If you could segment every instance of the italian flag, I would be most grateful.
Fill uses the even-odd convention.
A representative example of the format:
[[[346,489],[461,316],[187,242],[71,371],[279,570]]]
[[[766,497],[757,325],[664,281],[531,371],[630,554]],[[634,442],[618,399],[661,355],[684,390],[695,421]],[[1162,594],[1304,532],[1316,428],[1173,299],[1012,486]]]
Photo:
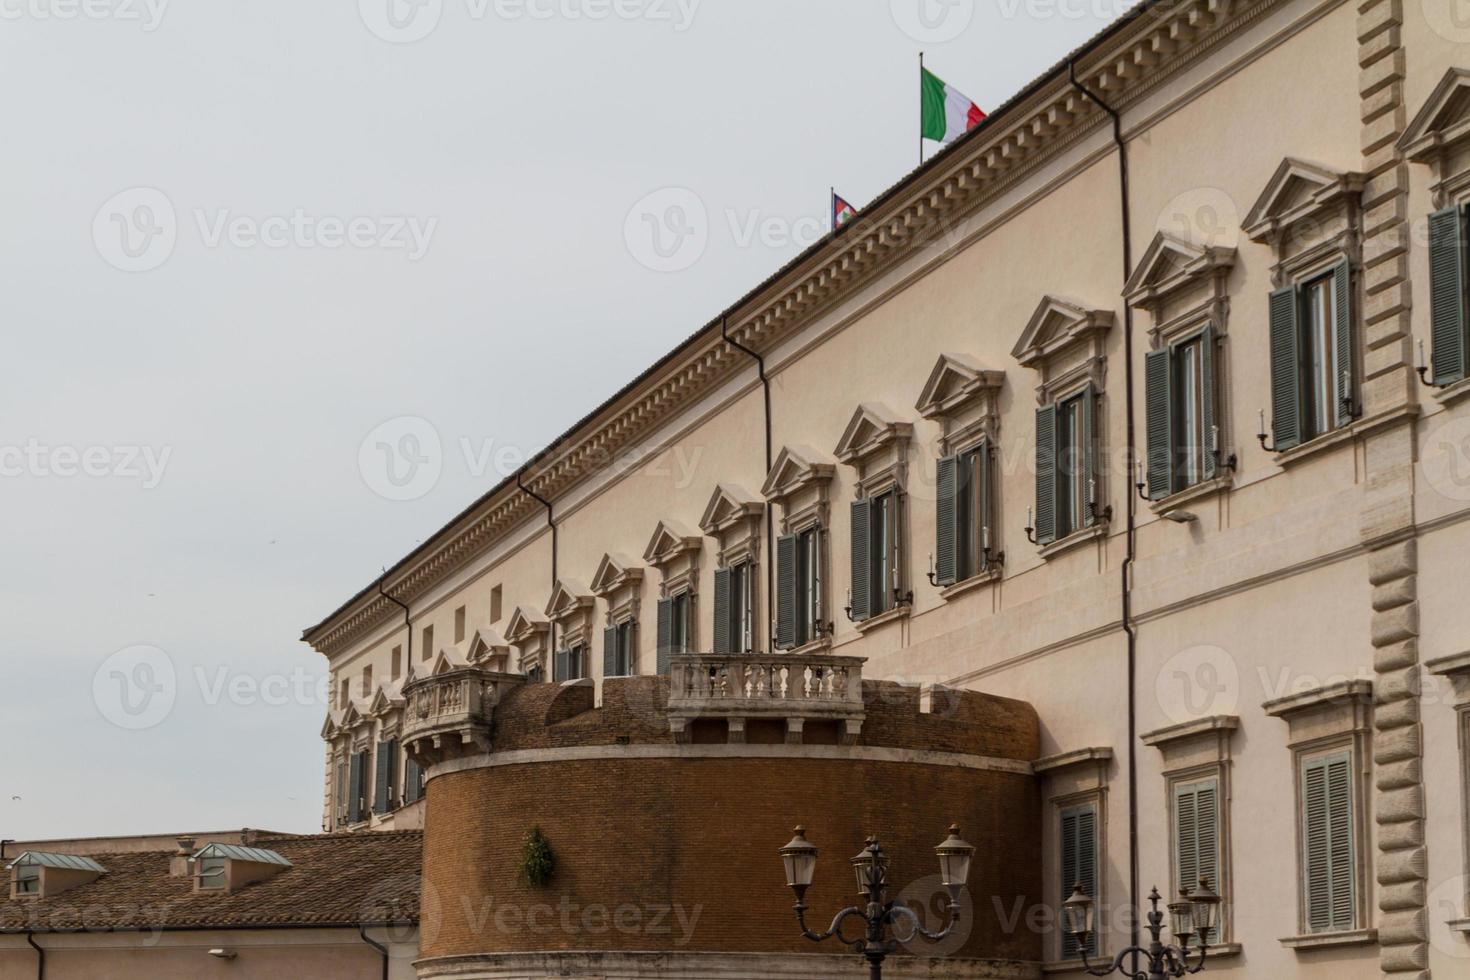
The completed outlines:
[[[928,70],[922,69],[922,134],[925,138],[946,144],[956,139],[985,119],[987,115],[978,105]]]

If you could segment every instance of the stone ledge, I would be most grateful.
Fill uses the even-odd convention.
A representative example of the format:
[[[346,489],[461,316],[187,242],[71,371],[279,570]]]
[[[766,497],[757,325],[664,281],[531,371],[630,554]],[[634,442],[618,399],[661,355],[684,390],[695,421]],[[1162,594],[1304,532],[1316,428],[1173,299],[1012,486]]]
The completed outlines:
[[[943,588],[939,594],[942,600],[948,602],[970,592],[1000,581],[1003,570],[1001,566],[997,565],[988,570]]]
[[[850,952],[827,954],[725,953],[696,952],[660,953],[590,953],[548,951],[491,955],[433,957],[415,961],[420,978],[461,978],[479,980],[522,980],[545,977],[595,977],[605,980],[656,978],[660,980],[693,980],[698,977],[723,980],[844,980],[865,969],[864,961]],[[948,957],[892,956],[884,965],[884,975],[900,978],[923,978],[927,980],[1039,980],[1043,971],[1038,964],[1019,961]]]
[[[1299,952],[1355,946],[1373,945],[1378,943],[1378,933],[1376,929],[1362,929],[1352,931],[1308,934],[1280,938],[1280,943],[1285,947]]]
[[[1233,488],[1234,474],[1227,468],[1224,475],[1200,483],[1157,500],[1150,501],[1149,507],[1154,514],[1159,516],[1193,502],[1211,497],[1219,493],[1226,492]]]
[[[1470,676],[1470,651],[1435,659],[1425,663],[1425,669],[1431,674],[1442,676],[1453,676],[1457,675]]]
[[[854,624],[855,628],[859,633],[864,634],[900,620],[906,619],[911,615],[913,607],[911,603],[905,603]]]
[[[1114,755],[1112,747],[1090,747],[1039,759],[1033,765],[1033,770],[1038,774],[1055,772],[1080,765],[1111,761]]]
[[[1262,704],[1262,709],[1268,716],[1284,718],[1324,705],[1359,704],[1370,704],[1372,699],[1373,683],[1367,680],[1349,680],[1317,688],[1313,690],[1267,701]]]
[[[1049,560],[1061,554],[1094,540],[1105,538],[1108,532],[1109,525],[1105,522],[1100,522],[1092,526],[1072,533],[1067,536],[1040,547],[1037,554],[1044,560]]]
[[[1145,745],[1153,747],[1163,747],[1201,735],[1219,732],[1235,732],[1240,726],[1239,716],[1218,715],[1170,726],[1141,734],[1139,738]]]

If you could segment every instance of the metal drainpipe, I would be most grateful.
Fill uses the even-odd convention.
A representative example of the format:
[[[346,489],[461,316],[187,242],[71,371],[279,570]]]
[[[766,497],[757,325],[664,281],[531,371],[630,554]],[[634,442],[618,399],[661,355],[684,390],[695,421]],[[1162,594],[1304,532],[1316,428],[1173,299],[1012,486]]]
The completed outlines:
[[[733,339],[728,332],[728,316],[721,320],[722,339],[733,348],[753,358],[756,362],[764,399],[765,459],[765,474],[769,475],[773,462],[773,436],[770,380],[767,376],[764,357]],[[774,648],[775,621],[774,616],[774,522],[771,508],[768,503],[763,510],[766,544],[765,562],[767,585],[765,596],[766,618],[769,645]]]
[[[1130,875],[1130,903],[1135,912],[1130,921],[1131,946],[1140,945],[1139,906],[1139,785],[1137,765],[1137,701],[1136,697],[1137,631],[1132,619],[1131,578],[1136,555],[1136,494],[1124,492],[1128,504],[1126,514],[1126,553],[1121,576],[1121,616],[1123,629],[1127,638],[1129,829]],[[1113,123],[1113,136],[1118,149],[1122,219],[1123,281],[1127,281],[1133,273],[1129,166],[1120,113],[1076,78],[1076,62],[1068,62],[1070,84],[1110,116]],[[1127,476],[1131,479],[1137,454],[1134,410],[1133,309],[1125,300],[1124,313],[1125,399],[1126,404]],[[1134,954],[1134,973],[1138,972],[1138,957]]]
[[[550,527],[552,540],[551,571],[551,587],[554,592],[558,581],[558,555],[559,551],[558,528],[554,519],[554,512],[552,503],[536,493],[524,484],[524,470],[517,472],[516,476],[518,489],[546,508],[548,526]],[[549,626],[547,656],[553,655],[555,648],[555,637],[556,625],[554,621]]]
[[[407,667],[411,668],[414,662],[413,657],[413,631],[409,606],[388,593],[384,588],[383,582],[386,577],[386,570],[384,576],[378,580],[378,588],[380,595],[397,605],[403,610],[405,627],[407,634],[406,646],[407,650]]]
[[[27,931],[26,935],[27,943],[38,953],[37,980],[44,980],[46,969],[46,950],[35,942],[33,931]]]
[[[377,942],[367,935],[367,926],[363,923],[359,928],[360,938],[367,944],[371,946],[381,954],[381,980],[389,980],[390,966],[390,956],[388,948]]]

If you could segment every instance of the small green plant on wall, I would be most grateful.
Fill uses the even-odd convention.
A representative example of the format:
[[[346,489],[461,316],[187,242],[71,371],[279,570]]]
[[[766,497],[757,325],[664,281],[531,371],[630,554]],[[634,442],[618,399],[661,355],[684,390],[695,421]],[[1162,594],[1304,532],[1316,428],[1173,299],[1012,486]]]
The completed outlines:
[[[520,867],[520,876],[529,884],[536,887],[543,886],[552,876],[554,869],[554,858],[549,844],[538,825],[529,831],[523,839]]]

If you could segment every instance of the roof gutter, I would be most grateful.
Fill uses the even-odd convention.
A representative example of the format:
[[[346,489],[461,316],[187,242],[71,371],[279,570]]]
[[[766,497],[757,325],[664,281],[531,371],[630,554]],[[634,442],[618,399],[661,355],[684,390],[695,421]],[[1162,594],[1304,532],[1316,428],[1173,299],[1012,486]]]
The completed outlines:
[[[524,484],[524,477],[526,466],[516,472],[515,477],[517,488],[545,508],[548,525],[551,531],[551,591],[555,592],[559,579],[558,567],[559,545],[558,527],[555,521],[553,505],[551,501],[541,496]],[[550,624],[547,647],[549,656],[551,651],[556,651],[555,638],[556,624],[554,620]]]
[[[44,980],[46,969],[46,950],[39,945],[35,941],[33,932],[27,931],[25,935],[28,943],[36,952],[38,956],[37,969],[37,980]]]
[[[765,467],[763,473],[768,476],[773,465],[773,424],[771,388],[764,357],[732,338],[728,330],[728,314],[721,318],[721,337],[728,345],[754,359],[757,365],[758,377],[763,390],[764,410]],[[763,522],[765,526],[765,560],[767,587],[765,591],[766,621],[773,647],[775,631],[774,590],[774,523],[771,506],[763,508]]]
[[[1130,945],[1137,950],[1140,944],[1139,783],[1137,761],[1137,628],[1133,620],[1131,588],[1133,568],[1136,558],[1136,495],[1126,491],[1126,555],[1121,570],[1121,621],[1127,644],[1128,789],[1129,801],[1129,897],[1135,914],[1130,917]],[[1110,116],[1119,159],[1123,282],[1127,282],[1133,271],[1130,179],[1127,146],[1123,131],[1121,114],[1076,78],[1076,62],[1074,58],[1067,63],[1070,84]],[[1135,423],[1135,389],[1133,347],[1133,305],[1124,299],[1124,355],[1127,467],[1124,473],[1131,477],[1137,455]],[[1138,973],[1138,956],[1135,952],[1133,959],[1133,972]]]
[[[385,946],[380,944],[367,935],[367,924],[359,926],[359,936],[363,941],[378,951],[381,955],[382,980],[389,980],[390,966],[390,957],[389,950]]]

